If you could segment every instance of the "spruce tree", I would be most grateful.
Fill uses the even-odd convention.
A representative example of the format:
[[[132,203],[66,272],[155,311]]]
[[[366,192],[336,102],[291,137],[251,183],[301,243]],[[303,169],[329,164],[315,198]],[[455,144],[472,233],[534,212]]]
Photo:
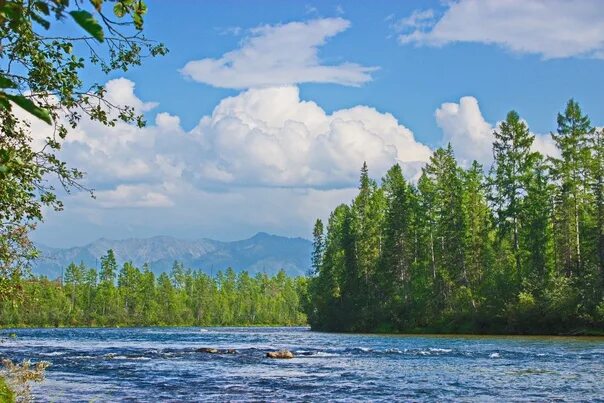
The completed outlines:
[[[465,225],[463,217],[463,185],[461,177],[461,171],[454,157],[450,143],[446,149],[442,148],[437,149],[431,157],[429,162],[424,169],[425,174],[434,183],[435,229],[434,255],[436,267],[435,290],[437,297],[437,310],[452,309],[452,295],[454,287],[464,281],[463,277],[465,270]]]
[[[552,211],[551,197],[552,191],[549,180],[548,166],[540,155],[533,167],[532,173],[526,187],[526,197],[520,218],[524,225],[521,229],[521,236],[523,240],[524,257],[523,261],[526,268],[527,291],[539,297],[548,284],[553,266],[553,248],[551,211]]]
[[[489,275],[488,271],[493,267],[494,262],[493,255],[492,216],[487,199],[487,181],[484,174],[482,165],[473,160],[472,166],[464,174],[463,210],[466,231],[465,238],[465,270],[463,274],[463,278],[472,309],[476,311],[485,297],[483,287],[484,277]]]
[[[592,189],[594,204],[593,210],[595,217],[595,239],[597,270],[599,279],[597,300],[601,302],[604,297],[604,127],[594,132],[591,141],[591,147],[593,151],[591,166]]]
[[[526,196],[528,183],[530,182],[537,154],[531,151],[534,137],[529,131],[528,127],[520,118],[517,112],[512,110],[494,133],[493,153],[494,161],[491,172],[491,200],[493,204],[498,231],[501,241],[500,248],[504,249],[507,242],[511,244],[514,263],[515,280],[517,292],[521,289],[523,276],[521,243],[520,234],[523,223],[521,218],[525,207],[523,201]]]
[[[569,277],[582,274],[582,243],[583,223],[585,222],[587,181],[588,167],[590,159],[588,143],[588,139],[592,129],[589,117],[583,114],[577,102],[572,99],[568,101],[565,112],[558,115],[557,121],[558,125],[557,133],[551,133],[561,153],[561,158],[552,159],[554,176],[557,186],[556,198],[557,220],[559,228],[558,235],[559,250],[564,273]]]
[[[404,177],[400,165],[395,164],[387,173],[383,180],[383,187],[387,203],[383,232],[384,239],[378,275],[377,283],[380,291],[377,295],[379,321],[392,323],[397,327],[404,318],[402,316],[409,302],[410,297],[408,287],[410,280],[414,254],[414,240],[412,230],[413,215],[411,190]]]
[[[312,268],[311,275],[316,275],[319,273],[325,247],[324,232],[323,222],[319,219],[317,219],[314,226],[313,231],[313,252],[311,258],[311,264]]]

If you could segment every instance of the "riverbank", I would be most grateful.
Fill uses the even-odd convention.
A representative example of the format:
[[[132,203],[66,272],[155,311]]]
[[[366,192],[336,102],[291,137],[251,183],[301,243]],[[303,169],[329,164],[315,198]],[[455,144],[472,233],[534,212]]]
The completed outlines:
[[[310,330],[310,326],[303,324],[277,324],[238,324],[216,325],[199,325],[195,324],[179,325],[164,324],[152,325],[70,325],[66,325],[52,326],[48,325],[44,326],[22,325],[6,325],[0,326],[0,331],[23,329],[129,329],[170,328],[198,328],[201,332],[203,329],[224,328],[273,328],[277,327],[284,328],[306,328]]]
[[[389,324],[385,324],[368,327],[358,327],[340,323],[317,323],[311,324],[312,329],[316,331],[377,334],[434,334],[457,335],[525,335],[548,336],[604,336],[604,321],[575,320],[541,321],[536,319],[531,322],[524,321],[520,322],[508,322],[504,320],[494,320],[488,321],[483,319],[479,320],[472,318],[452,318],[448,320],[441,320],[429,325],[398,328]]]
[[[303,329],[320,333],[331,334],[355,334],[385,336],[404,336],[413,337],[417,336],[430,337],[497,337],[548,337],[571,338],[575,337],[584,338],[604,338],[604,329],[578,329],[574,332],[566,333],[512,332],[460,332],[442,331],[432,328],[419,328],[401,332],[380,330],[372,331],[350,331],[326,330],[314,329],[308,325],[256,324],[258,325],[229,325],[225,326],[217,325],[204,326],[190,325],[175,326],[171,325],[129,326],[43,326],[39,327],[33,326],[0,326],[0,341],[3,339],[8,339],[16,337],[15,330],[50,329],[196,329],[200,332],[229,328],[235,329],[239,328],[248,329],[268,329],[273,328],[296,329]],[[9,331],[11,333],[1,333]]]
[[[417,329],[413,329],[401,332],[393,331],[376,330],[372,331],[351,331],[333,330],[311,329],[314,331],[325,333],[356,334],[379,335],[418,336],[416,335],[427,336],[491,336],[516,336],[555,337],[604,337],[604,329],[580,329],[570,332],[554,332],[526,331],[512,332],[508,331],[474,332],[455,332],[448,330],[440,330],[432,328],[421,328]]]

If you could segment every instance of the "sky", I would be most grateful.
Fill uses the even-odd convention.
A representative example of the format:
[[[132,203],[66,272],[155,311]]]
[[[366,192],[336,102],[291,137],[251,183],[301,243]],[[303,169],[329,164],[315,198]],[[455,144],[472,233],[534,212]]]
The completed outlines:
[[[148,119],[144,129],[121,123],[111,129],[86,120],[66,138],[60,155],[67,163],[86,172],[84,185],[95,190],[94,200],[84,191],[62,196],[66,208],[61,212],[48,211],[32,237],[36,241],[56,248],[83,245],[101,237],[115,239],[169,235],[181,238],[244,239],[259,231],[309,238],[315,218],[326,219],[335,207],[354,198],[361,164],[367,160],[371,175],[378,180],[392,164],[399,163],[410,180],[415,180],[434,149],[450,142],[462,166],[476,159],[488,168],[491,162],[492,133],[510,110],[517,110],[535,135],[535,149],[549,155],[557,155],[549,133],[556,130],[556,115],[571,97],[577,100],[596,126],[604,125],[604,10],[600,0],[568,0],[348,1],[173,1],[147,0],[149,10],[145,23],[146,36],[165,43],[170,50],[167,56],[145,60],[141,67],[100,77],[88,71],[85,78],[105,82],[110,101],[133,106]],[[41,122],[31,122],[35,138],[43,138],[46,129]]]

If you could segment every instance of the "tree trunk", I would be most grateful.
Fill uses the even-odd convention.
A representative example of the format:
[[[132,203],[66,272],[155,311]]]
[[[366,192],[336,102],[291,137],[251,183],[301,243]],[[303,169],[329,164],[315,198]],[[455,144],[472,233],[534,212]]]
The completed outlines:
[[[436,277],[436,273],[435,256],[434,247],[433,234],[431,229],[430,234],[430,243],[431,259],[431,263],[433,275],[434,280]]]
[[[73,310],[75,305],[75,288],[76,287],[72,286],[72,293],[71,304],[69,312],[70,315]]]
[[[575,240],[576,268],[576,272],[581,274],[581,259],[580,236],[580,230],[579,213],[579,209],[577,197],[577,194],[575,194],[574,201],[574,207],[575,229]]]
[[[513,236],[514,252],[516,267],[517,286],[520,288],[522,284],[522,280],[521,261],[519,249],[519,238],[517,218],[514,215],[513,224]]]

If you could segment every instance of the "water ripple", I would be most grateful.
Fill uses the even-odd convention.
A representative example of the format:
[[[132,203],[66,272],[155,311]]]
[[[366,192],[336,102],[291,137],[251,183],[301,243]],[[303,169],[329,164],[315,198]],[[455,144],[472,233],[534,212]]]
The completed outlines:
[[[52,361],[45,382],[34,387],[36,401],[285,401],[388,401],[399,400],[423,401],[446,400],[473,401],[527,400],[531,401],[570,400],[604,401],[604,339],[549,338],[457,337],[351,335],[316,333],[303,328],[168,328],[142,329],[24,329],[3,331],[17,334],[17,338],[0,338],[0,357]],[[288,349],[296,354],[292,360],[273,360],[265,358],[266,351]],[[202,347],[237,350],[236,354],[211,354],[198,351]]]

